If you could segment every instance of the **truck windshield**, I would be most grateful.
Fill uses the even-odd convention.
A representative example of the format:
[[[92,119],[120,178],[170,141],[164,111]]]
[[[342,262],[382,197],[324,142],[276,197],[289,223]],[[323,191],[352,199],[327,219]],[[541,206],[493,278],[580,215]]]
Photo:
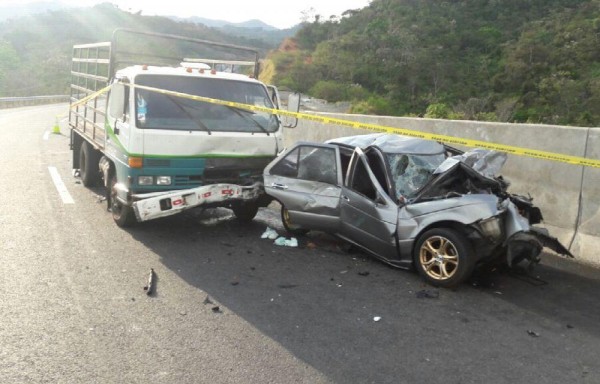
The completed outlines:
[[[258,132],[270,133],[277,131],[279,125],[278,116],[264,112],[257,112],[234,107],[198,101],[141,89],[136,89],[136,124],[138,128],[196,131]],[[183,93],[246,104],[270,108],[274,108],[265,88],[259,84],[249,82],[211,78],[197,78],[178,76],[142,75],[136,77],[136,84]]]

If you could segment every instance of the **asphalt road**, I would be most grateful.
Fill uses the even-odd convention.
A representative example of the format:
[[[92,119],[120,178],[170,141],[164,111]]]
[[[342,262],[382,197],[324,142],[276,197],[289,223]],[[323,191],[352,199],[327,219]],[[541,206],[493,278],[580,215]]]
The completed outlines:
[[[424,285],[415,273],[393,269],[360,253],[345,253],[337,240],[320,233],[301,238],[299,248],[280,247],[260,237],[267,226],[282,230],[276,209],[264,209],[250,225],[239,224],[228,210],[199,210],[121,230],[114,223],[102,199],[103,191],[86,189],[72,176],[67,124],[61,123],[61,135],[50,134],[56,115],[67,111],[66,104],[0,110],[0,383],[409,383],[600,383],[600,271],[548,255],[536,271],[539,280],[527,279],[497,271],[481,274],[456,290],[436,289]],[[74,203],[64,203],[50,175],[49,167],[55,167]],[[151,267],[157,272],[156,293],[149,298],[143,290]]]

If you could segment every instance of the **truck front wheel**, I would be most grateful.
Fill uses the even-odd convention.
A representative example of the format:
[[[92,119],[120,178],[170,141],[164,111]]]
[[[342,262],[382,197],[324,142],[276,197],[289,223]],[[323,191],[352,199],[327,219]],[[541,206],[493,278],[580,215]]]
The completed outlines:
[[[231,207],[236,217],[239,221],[245,222],[249,222],[253,220],[256,215],[258,211],[258,205],[255,203],[238,203],[240,204],[235,204]]]
[[[117,183],[117,177],[113,174],[111,178],[110,187],[110,206],[113,219],[118,226],[124,228],[133,226],[137,221],[135,214],[132,207],[123,204],[118,201],[117,196],[117,192],[115,187]]]

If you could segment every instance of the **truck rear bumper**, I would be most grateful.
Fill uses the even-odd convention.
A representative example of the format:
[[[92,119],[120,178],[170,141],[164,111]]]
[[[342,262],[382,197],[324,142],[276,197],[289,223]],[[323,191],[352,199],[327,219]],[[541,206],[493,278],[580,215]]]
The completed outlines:
[[[146,221],[179,213],[185,210],[196,207],[207,205],[226,205],[228,202],[256,200],[260,195],[262,190],[262,183],[256,183],[251,186],[241,186],[233,184],[215,184],[189,189],[164,192],[141,194],[132,195],[134,211],[138,221]]]

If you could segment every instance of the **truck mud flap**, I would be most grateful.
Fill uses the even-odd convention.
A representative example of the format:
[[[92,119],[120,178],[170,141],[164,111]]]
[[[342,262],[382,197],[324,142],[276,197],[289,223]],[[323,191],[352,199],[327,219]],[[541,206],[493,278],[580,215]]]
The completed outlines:
[[[203,205],[224,203],[228,201],[237,200],[252,200],[258,198],[258,188],[255,186],[246,187],[230,184],[215,184],[196,188],[177,191],[171,191],[163,193],[156,193],[136,195],[133,197],[140,200],[133,202],[134,211],[138,221],[146,221],[179,213],[185,210]]]

